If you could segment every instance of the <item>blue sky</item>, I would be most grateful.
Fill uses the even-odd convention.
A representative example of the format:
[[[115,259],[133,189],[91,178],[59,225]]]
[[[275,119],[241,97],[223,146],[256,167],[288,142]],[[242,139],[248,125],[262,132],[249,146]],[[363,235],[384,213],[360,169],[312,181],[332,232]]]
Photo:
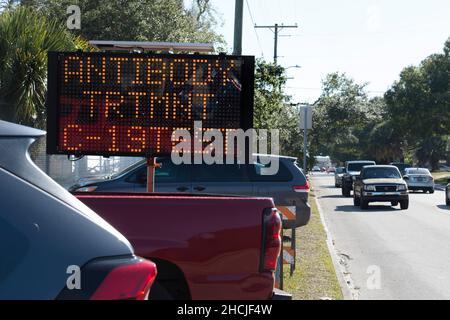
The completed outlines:
[[[450,35],[450,0],[271,0],[248,0],[244,1],[243,53],[273,60],[273,33],[267,29],[258,29],[255,33],[249,12],[258,25],[272,25],[276,23],[288,25],[298,23],[298,29],[285,29],[279,34],[292,36],[279,38],[278,54],[280,55],[278,62],[285,67],[300,65],[301,69],[288,69],[288,76],[295,78],[288,81],[286,88],[296,102],[313,102],[320,93],[321,81],[327,73],[337,71],[344,72],[360,83],[369,82],[368,89],[371,96],[380,95],[395,81],[403,68],[412,64],[416,65],[427,56],[433,53],[441,52],[445,41]],[[233,42],[234,12],[234,0],[210,0],[224,23],[217,30],[225,36],[231,53]]]

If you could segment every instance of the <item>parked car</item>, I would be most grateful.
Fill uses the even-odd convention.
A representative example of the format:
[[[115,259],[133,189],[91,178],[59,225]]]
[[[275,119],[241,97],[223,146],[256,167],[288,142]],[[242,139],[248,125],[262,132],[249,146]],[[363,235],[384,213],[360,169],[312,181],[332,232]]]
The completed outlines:
[[[425,168],[405,168],[404,180],[407,182],[409,190],[421,190],[424,192],[434,193],[434,179],[429,170]]]
[[[336,172],[336,168],[334,167],[330,167],[328,168],[327,169],[327,173],[335,173]]]
[[[446,205],[449,206],[450,206],[450,180],[449,178],[445,191]]]
[[[388,165],[391,165],[396,166],[399,170],[402,175],[406,174],[405,173],[405,169],[412,167],[412,165],[406,163],[400,162],[393,162]]]
[[[309,182],[293,157],[258,155],[261,157],[279,161],[279,171],[274,175],[263,175],[262,171],[265,166],[258,162],[246,165],[238,164],[217,165],[195,164],[188,164],[174,165],[170,158],[158,158],[157,162],[162,166],[155,170],[155,192],[174,192],[229,195],[260,196],[273,198],[277,206],[292,206],[296,208],[296,220],[283,220],[283,228],[299,227],[307,224],[310,218],[310,207],[308,201]],[[85,179],[68,189],[72,192],[146,192],[147,172],[146,162],[142,161],[131,166],[120,173],[112,176],[100,179]]]
[[[0,250],[1,254],[0,269],[0,300],[17,300],[78,299],[144,299],[148,297],[151,286],[156,276],[156,267],[154,263],[135,256],[132,248],[127,239],[103,219],[50,178],[31,161],[28,152],[29,145],[39,137],[45,135],[44,131],[0,121],[0,180],[2,187],[0,198]],[[72,274],[73,278],[73,287],[67,285],[68,279]],[[80,280],[77,285],[77,272]]]
[[[346,169],[343,167],[337,167],[334,175],[335,181],[335,187],[341,187],[342,183],[342,178],[344,174]]]
[[[375,161],[359,160],[357,161],[347,161],[345,167],[345,172],[342,177],[341,187],[342,191],[342,195],[346,197],[350,197],[351,195],[351,190],[353,190],[353,182],[354,184],[356,178],[360,173],[363,167],[369,165],[376,165]]]
[[[274,288],[274,273],[276,269],[281,248],[281,220],[271,198],[219,196],[192,194],[106,193],[76,193],[77,197],[123,233],[130,241],[138,254],[155,262],[158,268],[158,275],[154,285],[164,294],[158,298],[174,299],[253,300],[280,299],[292,299],[290,295]]]
[[[367,209],[370,202],[391,202],[391,206],[397,206],[399,203],[402,210],[408,209],[409,203],[409,197],[406,183],[402,179],[401,173],[397,167],[393,166],[387,166],[373,165],[371,166],[365,166],[362,170],[359,176],[356,177],[354,185],[354,193],[353,200],[355,206],[359,206],[363,209]]]
[[[315,172],[321,172],[321,168],[318,166],[313,166],[312,170],[310,171]]]

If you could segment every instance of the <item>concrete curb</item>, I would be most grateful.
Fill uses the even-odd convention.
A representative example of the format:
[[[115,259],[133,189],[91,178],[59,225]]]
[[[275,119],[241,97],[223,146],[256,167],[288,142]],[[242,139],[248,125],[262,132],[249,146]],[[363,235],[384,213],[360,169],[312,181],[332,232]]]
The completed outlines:
[[[353,294],[348,282],[352,283],[351,278],[347,275],[348,280],[346,280],[344,276],[344,272],[346,272],[345,268],[339,263],[339,258],[335,249],[332,238],[331,234],[326,224],[325,218],[322,209],[316,196],[315,195],[314,199],[316,203],[320,217],[322,223],[327,236],[327,241],[326,239],[328,249],[333,263],[336,275],[341,288],[342,293],[344,297],[344,300],[357,300],[357,294]]]

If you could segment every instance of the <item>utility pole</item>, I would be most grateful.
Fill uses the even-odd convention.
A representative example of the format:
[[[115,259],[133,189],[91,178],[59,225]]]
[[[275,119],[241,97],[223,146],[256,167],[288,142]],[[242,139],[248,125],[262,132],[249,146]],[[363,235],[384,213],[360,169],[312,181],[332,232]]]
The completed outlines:
[[[287,28],[298,28],[297,24],[293,25],[286,25],[280,24],[282,25],[276,24],[275,25],[261,26],[256,25],[253,27],[258,28],[263,28],[270,29],[273,33],[274,31],[274,63],[277,64],[278,52],[278,39],[279,33],[282,29]]]
[[[303,116],[304,125],[303,123],[304,129],[304,137],[303,156],[303,168],[305,175],[307,171],[307,156],[308,150],[307,145],[308,125],[308,111],[309,106],[302,109],[304,113]]]
[[[243,18],[243,0],[236,0],[235,3],[235,13],[234,34],[234,45],[233,54],[236,55],[241,55],[242,53],[242,40]]]
[[[312,108],[317,101],[313,104],[303,103],[291,104],[291,106],[296,106],[300,107],[298,111],[299,111],[299,127],[303,132],[303,169],[306,174],[307,171],[307,158],[308,150],[307,145],[308,141],[307,137],[308,133],[308,130],[312,129]]]

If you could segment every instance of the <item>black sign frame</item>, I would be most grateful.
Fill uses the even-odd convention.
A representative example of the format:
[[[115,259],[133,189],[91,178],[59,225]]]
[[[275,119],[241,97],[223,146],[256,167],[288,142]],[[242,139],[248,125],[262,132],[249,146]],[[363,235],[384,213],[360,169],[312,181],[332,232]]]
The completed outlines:
[[[60,89],[58,83],[60,68],[60,62],[65,55],[92,56],[98,55],[108,57],[147,58],[186,59],[193,59],[242,60],[241,82],[242,88],[240,99],[240,127],[234,129],[241,129],[245,130],[253,128],[254,88],[255,56],[242,56],[219,54],[220,55],[190,54],[167,54],[145,53],[102,52],[54,52],[50,51],[48,54],[48,78],[47,83],[48,87],[46,104],[47,116],[47,131],[46,148],[47,154],[56,154],[82,156],[87,155],[108,156],[120,156],[151,157],[168,156],[169,154],[164,152],[156,153],[151,153],[145,152],[141,153],[129,152],[108,152],[110,151],[98,152],[91,151],[83,152],[70,152],[58,149],[59,143],[59,135],[62,134],[59,127],[59,105]]]

